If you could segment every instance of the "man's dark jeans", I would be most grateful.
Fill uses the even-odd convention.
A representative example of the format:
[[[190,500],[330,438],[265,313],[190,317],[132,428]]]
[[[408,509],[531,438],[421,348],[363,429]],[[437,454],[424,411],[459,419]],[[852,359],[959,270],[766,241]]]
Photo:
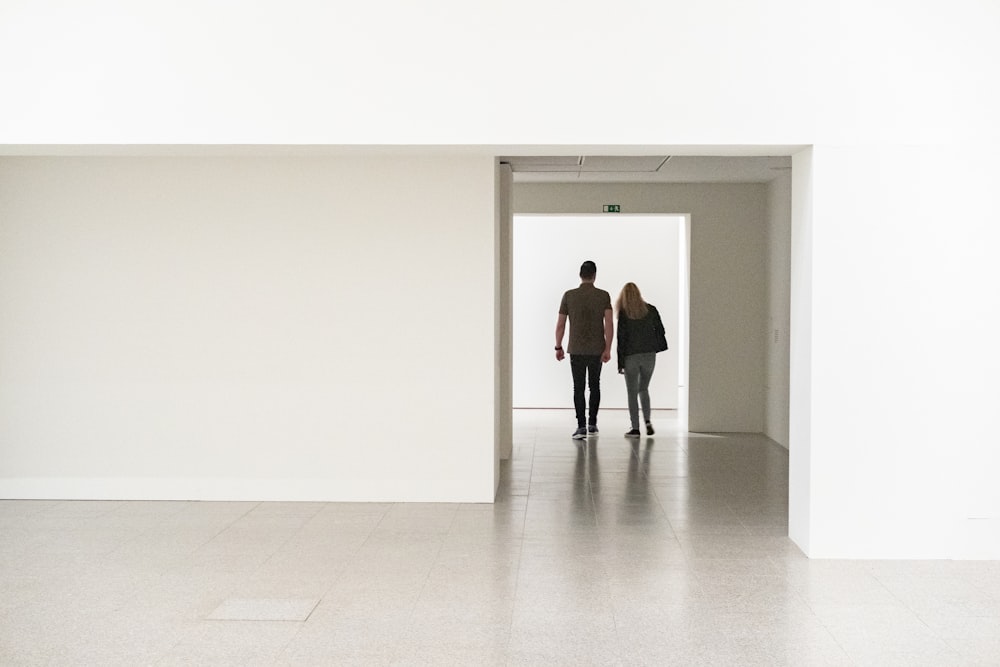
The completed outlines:
[[[571,354],[570,359],[573,379],[574,401],[578,427],[582,427],[588,424],[586,420],[586,411],[587,403],[584,396],[585,387],[589,378],[589,425],[596,426],[601,395],[600,390],[600,377],[602,366],[601,355],[587,355]]]

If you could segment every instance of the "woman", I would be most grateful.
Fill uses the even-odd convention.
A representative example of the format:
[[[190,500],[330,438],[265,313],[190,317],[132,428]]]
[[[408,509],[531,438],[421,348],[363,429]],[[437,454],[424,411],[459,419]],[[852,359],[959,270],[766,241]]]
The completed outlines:
[[[647,435],[653,435],[648,387],[655,365],[656,353],[667,349],[664,327],[657,309],[644,301],[638,287],[630,281],[623,288],[617,300],[617,345],[619,373],[625,375],[631,426],[631,430],[624,435],[631,438],[640,436],[637,405],[641,402]]]

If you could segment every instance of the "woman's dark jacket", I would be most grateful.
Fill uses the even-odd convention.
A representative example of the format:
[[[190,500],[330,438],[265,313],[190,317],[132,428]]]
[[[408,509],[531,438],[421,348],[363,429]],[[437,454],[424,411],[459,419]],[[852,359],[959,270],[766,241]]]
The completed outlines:
[[[626,356],[639,353],[659,352],[667,349],[664,326],[657,310],[653,305],[647,303],[648,311],[645,317],[638,319],[630,319],[623,312],[619,311],[617,326],[617,351],[619,371],[623,370]]]

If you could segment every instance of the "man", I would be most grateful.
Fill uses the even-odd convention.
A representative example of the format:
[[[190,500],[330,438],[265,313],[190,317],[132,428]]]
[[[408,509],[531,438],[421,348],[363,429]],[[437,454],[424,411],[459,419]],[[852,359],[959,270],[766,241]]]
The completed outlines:
[[[571,322],[568,349],[570,356],[577,427],[571,438],[578,440],[598,433],[597,418],[600,401],[600,377],[602,364],[610,361],[613,332],[613,312],[609,293],[595,287],[596,263],[588,260],[581,265],[580,274],[581,283],[579,287],[565,292],[560,305],[555,334],[556,342],[555,352],[557,361],[563,360],[565,355],[562,345],[567,319]],[[589,419],[587,419],[584,389],[589,380]]]

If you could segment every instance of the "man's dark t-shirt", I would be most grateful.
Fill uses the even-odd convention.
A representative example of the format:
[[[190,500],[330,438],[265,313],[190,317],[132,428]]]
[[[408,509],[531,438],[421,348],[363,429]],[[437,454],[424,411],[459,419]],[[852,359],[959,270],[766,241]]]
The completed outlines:
[[[567,315],[570,323],[570,327],[567,351],[569,354],[600,355],[605,351],[604,316],[606,311],[612,309],[609,293],[594,286],[594,284],[585,282],[578,287],[564,293],[559,309],[559,314]]]

